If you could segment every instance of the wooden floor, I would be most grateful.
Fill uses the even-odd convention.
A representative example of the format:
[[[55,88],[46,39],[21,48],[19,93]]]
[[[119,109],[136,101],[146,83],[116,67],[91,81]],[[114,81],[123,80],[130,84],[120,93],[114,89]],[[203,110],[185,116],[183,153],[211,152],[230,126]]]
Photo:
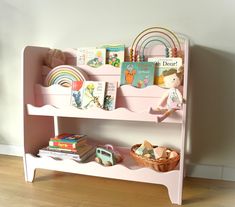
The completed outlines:
[[[0,155],[0,207],[155,207],[165,207],[178,206],[171,204],[168,195],[167,190],[164,186],[141,183],[116,180],[93,177],[73,174],[42,170],[37,170],[34,183],[27,183],[24,181],[23,168],[23,162],[21,157],[7,156]],[[235,182],[230,182],[202,179],[190,178],[186,178],[184,183],[183,200],[183,206],[190,207],[235,207]]]

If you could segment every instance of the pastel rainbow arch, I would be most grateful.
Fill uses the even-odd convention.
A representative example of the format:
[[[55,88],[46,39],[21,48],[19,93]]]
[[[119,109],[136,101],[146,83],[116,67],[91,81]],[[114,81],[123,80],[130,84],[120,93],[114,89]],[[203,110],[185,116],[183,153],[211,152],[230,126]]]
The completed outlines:
[[[181,55],[182,51],[181,44],[179,40],[179,39],[175,33],[165,28],[159,27],[152,27],[146,29],[137,35],[132,44],[130,50],[130,62],[135,62],[139,59],[142,61],[146,61],[145,53],[144,53],[146,48],[150,45],[150,43],[158,46],[160,45],[165,47],[165,51],[160,55],[166,57],[170,56],[174,57],[178,57]]]
[[[88,80],[88,77],[84,71],[78,67],[74,66],[66,65],[61,65],[52,69],[47,75],[44,82],[45,86],[50,86],[55,84],[60,85],[66,87],[71,87],[73,81],[84,81]]]

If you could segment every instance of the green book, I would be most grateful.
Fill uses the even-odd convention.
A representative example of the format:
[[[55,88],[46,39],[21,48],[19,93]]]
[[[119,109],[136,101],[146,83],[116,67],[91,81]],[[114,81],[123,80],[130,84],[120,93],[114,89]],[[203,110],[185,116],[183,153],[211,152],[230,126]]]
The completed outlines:
[[[123,85],[131,85],[138,88],[143,88],[154,84],[154,80],[155,64],[151,62],[123,62],[121,68],[121,77],[120,84]]]

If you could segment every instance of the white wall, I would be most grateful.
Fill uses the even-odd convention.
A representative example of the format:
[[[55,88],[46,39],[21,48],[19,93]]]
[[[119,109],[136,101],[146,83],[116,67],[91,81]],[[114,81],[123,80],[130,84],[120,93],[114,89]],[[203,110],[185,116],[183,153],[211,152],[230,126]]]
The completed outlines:
[[[197,164],[208,165],[215,165],[221,167],[235,168],[234,158],[235,154],[235,129],[234,125],[235,119],[235,95],[234,91],[235,87],[235,50],[234,45],[235,29],[233,23],[235,16],[235,2],[231,0],[216,1],[210,0],[199,0],[195,1],[185,0],[176,1],[170,0],[148,0],[142,1],[128,0],[69,0],[65,1],[49,0],[0,0],[0,7],[0,101],[1,114],[0,133],[0,144],[22,146],[20,110],[21,97],[19,92],[20,84],[21,51],[24,46],[29,45],[47,46],[54,48],[61,48],[91,46],[97,46],[108,43],[123,43],[129,46],[137,34],[148,27],[161,26],[187,35],[191,40],[191,77],[190,86],[191,118],[189,148],[190,161]],[[130,126],[134,130],[136,126]]]

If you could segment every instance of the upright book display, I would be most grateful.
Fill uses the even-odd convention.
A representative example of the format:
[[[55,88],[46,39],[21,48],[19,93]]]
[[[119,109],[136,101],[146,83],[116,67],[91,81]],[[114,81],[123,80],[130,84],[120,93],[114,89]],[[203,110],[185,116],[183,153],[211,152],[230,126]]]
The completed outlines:
[[[176,169],[168,172],[157,172],[148,168],[143,168],[136,165],[129,155],[130,151],[130,147],[123,147],[118,149],[124,156],[123,162],[111,167],[104,167],[93,161],[82,164],[72,160],[56,160],[47,156],[43,157],[37,157],[39,150],[46,146],[50,138],[62,133],[61,125],[59,123],[59,119],[76,118],[94,119],[94,121],[99,121],[100,119],[130,121],[151,122],[156,123],[156,116],[150,113],[146,110],[158,102],[161,96],[167,89],[154,85],[139,89],[129,85],[123,85],[117,88],[116,109],[109,111],[102,109],[94,109],[83,110],[66,104],[71,102],[71,88],[62,88],[60,85],[47,87],[41,86],[42,80],[40,71],[43,63],[43,58],[49,49],[40,47],[28,46],[24,49],[23,56],[23,120],[24,154],[24,160],[25,180],[29,182],[33,182],[35,170],[38,168],[104,177],[166,185],[172,203],[178,204],[182,204],[182,194],[184,171],[184,154],[186,134],[186,125],[188,69],[188,39],[181,37],[180,42],[182,50],[184,54],[184,80],[183,97],[186,102],[183,106],[183,109],[178,111],[173,115],[164,120],[165,124],[172,123],[181,124],[180,164]],[[95,69],[83,64],[82,68],[88,75],[90,80],[116,82],[120,82],[120,69],[109,65],[105,65]],[[116,140],[117,142],[122,140]]]

